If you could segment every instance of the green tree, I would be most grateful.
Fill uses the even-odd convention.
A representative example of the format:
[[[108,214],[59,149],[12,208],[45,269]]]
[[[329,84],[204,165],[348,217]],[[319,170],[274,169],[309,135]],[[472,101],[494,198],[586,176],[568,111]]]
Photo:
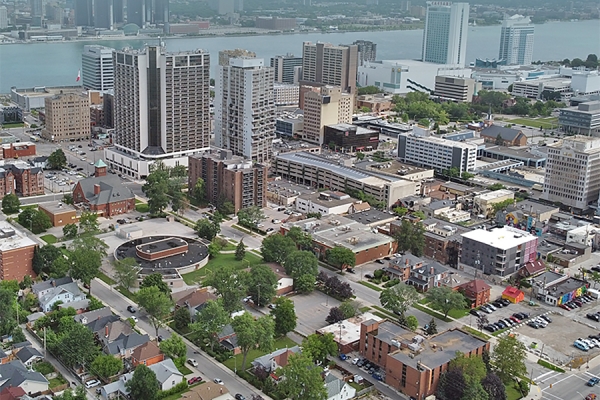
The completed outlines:
[[[286,378],[277,385],[277,391],[281,394],[283,398],[291,398],[301,400],[327,400],[327,392],[320,373],[320,369],[315,367],[310,358],[302,354],[295,354],[290,356],[288,363],[283,369],[282,374]]]
[[[512,199],[508,199],[498,203],[492,204],[493,212],[495,214],[499,211],[505,210],[507,208],[514,204],[514,200]]]
[[[253,229],[257,229],[259,222],[263,220],[265,216],[260,207],[256,206],[251,206],[239,210],[237,215],[239,224]]]
[[[62,254],[52,262],[49,270],[49,274],[51,278],[61,278],[66,276],[69,272],[71,268],[71,264],[67,256],[63,256]]]
[[[186,345],[183,340],[182,337],[174,333],[169,338],[162,341],[159,345],[161,351],[166,355],[171,358],[181,358],[185,357],[187,349]]]
[[[415,331],[418,327],[418,321],[416,317],[412,315],[410,315],[406,317],[405,322],[406,326],[412,331]]]
[[[357,315],[360,311],[360,305],[359,303],[354,301],[346,300],[340,304],[338,308],[339,308],[343,315],[343,319],[346,319],[351,318]]]
[[[140,288],[145,288],[154,286],[158,288],[165,296],[170,297],[171,291],[169,287],[166,282],[164,282],[162,278],[162,274],[158,273],[155,273],[145,276],[140,285]]]
[[[413,223],[406,219],[403,219],[400,228],[394,236],[395,241],[398,245],[398,251],[403,252],[409,251],[414,255],[418,257],[422,256],[425,248],[425,230],[421,222]]]
[[[216,224],[210,220],[206,218],[202,218],[197,221],[194,227],[194,229],[199,237],[204,239],[208,241],[212,241],[220,231],[220,227],[219,224]]]
[[[296,246],[299,250],[312,250],[312,239],[311,235],[304,231],[299,227],[291,227],[286,234],[286,236],[293,240]]]
[[[68,261],[70,264],[70,274],[72,278],[80,280],[89,287],[88,291],[91,293],[91,280],[100,274],[100,268],[102,264],[102,255],[98,252],[92,249],[78,248],[70,252],[68,257]]]
[[[248,277],[248,291],[252,298],[254,304],[260,307],[270,303],[272,299],[276,294],[278,278],[271,268],[265,265],[256,265],[251,267]]]
[[[466,304],[465,298],[461,293],[454,291],[450,288],[445,286],[440,287],[434,287],[429,289],[426,294],[426,297],[432,306],[433,307],[440,310],[444,313],[444,317],[447,317],[449,311],[453,309],[459,310],[465,308]]]
[[[460,176],[460,171],[458,168],[454,167],[444,171],[443,174],[447,176],[449,178],[455,178]]]
[[[84,325],[76,323],[72,317],[66,316],[60,319],[57,341],[51,350],[59,355],[64,364],[68,367],[73,367],[82,363],[88,365],[93,362],[96,357],[101,353],[95,341],[94,333]]]
[[[218,210],[223,214],[226,215],[230,215],[235,213],[235,208],[234,204],[230,201],[224,201],[218,206]]]
[[[5,335],[11,333],[14,328],[17,324],[16,323],[15,312],[16,310],[14,306],[16,295],[16,293],[8,289],[4,288],[0,288],[0,335]],[[18,289],[18,283],[17,285],[17,291]]]
[[[93,251],[98,253],[102,258],[107,256],[108,245],[102,240],[94,236],[81,236],[77,238],[72,242],[71,250],[75,250],[84,249]]]
[[[63,227],[63,235],[65,239],[72,239],[76,237],[78,232],[78,228],[76,224],[72,223],[74,224],[68,224]]]
[[[243,355],[241,370],[245,370],[247,357],[250,350],[257,348],[261,351],[268,352],[272,350],[274,339],[274,330],[275,324],[273,318],[269,315],[264,316],[256,319],[250,314],[246,312],[241,315],[234,318],[232,322],[233,329],[236,334],[238,344]]]
[[[480,382],[487,374],[487,370],[485,365],[481,357],[476,356],[468,357],[464,354],[460,352],[456,352],[455,358],[450,361],[449,369],[457,369],[461,371],[467,382],[471,381],[474,382]]]
[[[52,396],[54,400],[87,400],[87,394],[85,389],[83,385],[75,387],[75,391],[69,388],[65,389],[60,395],[56,394]]]
[[[246,252],[246,248],[243,242],[243,238],[238,244],[236,247],[235,254],[235,259],[239,261],[243,260],[245,257]]]
[[[500,183],[495,183],[487,187],[487,189],[491,191],[495,191],[505,189],[507,188],[502,184]]]
[[[60,249],[52,245],[47,244],[40,248],[36,248],[34,251],[34,255],[32,263],[33,269],[36,274],[46,273],[50,274],[52,265],[55,260],[59,258],[64,258],[63,254]],[[68,272],[68,267],[66,272],[64,273]]]
[[[131,379],[130,379],[124,384],[129,391],[129,394],[132,399],[157,400],[160,398],[160,385],[155,373],[149,368],[143,364],[139,364],[136,368]]]
[[[285,259],[284,266],[286,273],[294,279],[296,279],[304,275],[309,275],[313,276],[313,280],[318,275],[318,260],[312,252],[308,251],[302,251],[298,250],[290,253]]]
[[[38,234],[44,232],[53,226],[50,219],[45,213],[33,208],[27,208],[21,212],[17,218],[20,225],[31,230],[34,234]]]
[[[269,236],[263,239],[261,247],[261,253],[265,262],[276,262],[280,264],[283,264],[287,257],[296,250],[296,245],[292,239],[292,238],[277,233]]]
[[[191,331],[199,334],[203,341],[209,342],[211,346],[211,350],[214,349],[214,345],[217,341],[217,336],[227,324],[231,322],[230,313],[223,307],[221,299],[215,301],[211,300],[207,301],[205,305],[196,315],[196,322],[190,325],[190,329]]]
[[[180,330],[187,328],[190,323],[191,319],[191,315],[189,309],[186,307],[179,307],[175,312],[173,317],[174,323],[176,328]]]
[[[507,400],[506,389],[502,381],[496,374],[492,373],[488,373],[484,379],[482,380],[481,384],[491,400]]]
[[[516,378],[527,374],[527,370],[525,364],[525,360],[527,355],[525,345],[513,335],[507,335],[499,337],[496,345],[493,349],[491,356],[491,364],[494,371],[506,385]]]
[[[160,161],[152,165],[150,174],[146,177],[146,182],[143,186],[142,189],[148,198],[148,205],[150,214],[155,215],[162,215],[169,202],[169,198],[168,194],[169,188],[169,172],[167,167]]]
[[[224,309],[231,313],[241,309],[241,300],[246,295],[248,286],[248,273],[242,271],[238,271],[236,267],[232,265],[225,265],[222,267],[212,271],[204,283],[208,286],[211,286],[215,289],[216,293],[222,300],[222,304]]]
[[[88,296],[89,302],[88,310],[91,311],[100,309],[105,307],[105,306],[101,301],[96,298],[92,296]]]
[[[398,206],[400,207],[395,207],[393,210],[394,213],[400,217],[404,216],[407,212],[408,214],[408,209],[404,207]]]
[[[82,233],[96,233],[99,229],[98,214],[91,212],[83,212],[80,217],[79,223],[79,227]]]
[[[128,257],[123,259],[114,261],[115,278],[118,284],[122,287],[128,290],[133,287],[137,279],[138,273],[140,267],[136,259],[132,257]]]
[[[462,172],[461,177],[463,180],[469,180],[476,176],[475,175],[466,171]]]
[[[296,327],[297,316],[296,316],[294,303],[289,299],[285,297],[278,297],[274,303],[275,308],[271,310],[271,314],[273,317],[275,323],[274,330],[275,335],[280,336],[285,336],[289,332],[293,331]]]
[[[59,170],[65,168],[67,164],[67,159],[62,149],[58,149],[53,152],[52,152],[48,158],[47,163],[47,168],[50,169]]]
[[[356,156],[357,160],[361,161],[362,160],[365,158],[365,154],[361,152],[356,152]]]
[[[356,257],[354,253],[349,249],[345,247],[340,246],[336,246],[326,251],[326,259],[329,264],[340,269],[342,272],[346,268],[351,268],[355,266],[356,261]]]
[[[116,375],[123,367],[122,360],[111,355],[105,355],[99,354],[94,360],[91,365],[91,370],[103,380],[106,381],[111,377]]]
[[[304,338],[302,342],[302,353],[312,360],[316,365],[325,365],[328,360],[328,356],[336,355],[338,351],[338,346],[332,333],[326,333],[322,335],[318,334],[311,334]]]
[[[140,306],[146,311],[155,330],[156,336],[158,336],[158,330],[162,323],[168,315],[173,304],[170,298],[166,295],[156,286],[142,287],[136,294],[136,298]]]
[[[206,189],[204,180],[202,178],[198,178],[193,188],[193,196],[196,201],[201,204],[205,202],[206,198]]]
[[[432,317],[430,321],[427,325],[426,333],[429,335],[434,335],[438,333],[437,329],[437,325],[434,318]]]
[[[309,274],[306,274],[294,279],[294,288],[297,292],[302,293],[309,293],[314,291],[316,284],[316,280],[314,276]]]
[[[499,133],[496,138],[495,140],[495,144],[498,145],[502,146],[504,144],[504,140],[501,134]]]
[[[373,94],[381,93],[381,90],[376,86],[366,86],[358,88],[358,95],[362,95]]]
[[[19,212],[21,203],[20,202],[19,198],[13,193],[7,193],[2,200],[2,211],[6,214],[13,214]]]

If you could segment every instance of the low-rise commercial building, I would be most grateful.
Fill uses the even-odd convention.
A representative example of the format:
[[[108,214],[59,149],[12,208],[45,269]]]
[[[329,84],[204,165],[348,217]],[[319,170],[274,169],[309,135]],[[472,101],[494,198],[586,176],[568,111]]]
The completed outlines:
[[[472,171],[476,168],[477,146],[473,144],[458,142],[437,137],[419,136],[412,134],[402,134],[398,136],[398,158],[402,161],[412,163],[420,166],[433,168],[438,171],[443,171],[453,168],[457,168],[461,172]]]
[[[462,234],[462,246],[460,262],[481,271],[485,274],[505,277],[510,276],[519,270],[522,266],[528,262],[536,260],[537,252],[538,238],[530,233],[510,227],[505,226],[501,228],[483,229],[476,229]]]
[[[78,222],[78,218],[76,210],[72,205],[66,204],[62,201],[57,203],[55,202],[43,203],[38,205],[39,210],[46,214],[50,218],[53,227],[63,226],[68,224],[72,224]]]
[[[339,215],[348,213],[349,209],[357,200],[342,192],[328,191],[320,192],[297,196],[296,201],[296,209],[301,212],[306,214],[311,213],[319,213],[322,215],[337,214]]]
[[[501,190],[492,191],[478,195],[473,198],[473,213],[482,215],[487,216],[485,217],[492,215],[494,210],[493,206],[500,203],[504,202],[508,200],[514,200],[514,192],[510,190],[504,189],[499,189]]]
[[[461,226],[452,224],[445,221],[433,218],[429,218],[421,222],[425,230],[425,242],[424,255],[429,258],[436,260],[441,263],[456,268],[458,265],[458,261],[461,247],[462,235],[470,230]]]
[[[276,119],[276,126],[275,131],[276,135],[281,136],[286,136],[295,138],[302,137],[303,133],[303,115],[286,115],[288,116],[283,116]]]
[[[27,162],[20,160],[6,160],[0,162],[0,199],[10,192],[24,197],[44,194],[44,180],[42,168],[37,167],[33,167]]]
[[[14,227],[5,221],[0,221],[0,280],[16,280],[21,282],[26,275],[35,278],[36,274],[33,270],[32,263],[34,252],[37,244],[25,234]]]
[[[369,129],[345,123],[324,126],[324,138],[323,143],[331,147],[336,151],[346,152],[371,151],[378,149],[379,139],[379,132]]]
[[[455,358],[458,351],[467,357],[480,356],[490,348],[489,342],[478,338],[458,329],[446,331],[434,336],[427,338],[410,331],[390,321],[385,320],[379,322],[370,320],[362,323],[360,330],[360,354],[368,360],[385,369],[385,383],[406,395],[418,399],[423,399],[436,393],[441,375],[447,371],[451,360]]]
[[[281,233],[285,233],[295,226],[300,228],[311,235],[313,240],[313,251],[320,258],[324,258],[327,250],[339,246],[349,249],[356,255],[356,266],[368,262],[393,254],[395,247],[395,243],[393,239],[388,236],[378,233],[373,233],[370,227],[341,216],[334,215],[330,215],[321,219],[313,218],[300,221],[284,223],[281,227]]]
[[[540,99],[543,92],[560,93],[568,93],[571,89],[571,79],[564,77],[555,77],[553,78],[542,78],[520,81],[516,81],[512,84],[513,86],[511,94],[516,97],[524,97],[532,99]]]
[[[317,84],[311,85],[301,85],[299,94],[300,100],[299,104],[304,113],[304,122],[302,138],[307,141],[319,144],[324,144],[324,126],[329,125],[343,123],[351,124],[352,120],[354,96],[348,93],[344,93],[341,87]]]
[[[213,149],[203,154],[189,157],[188,182],[188,188],[194,188],[199,177],[204,180],[207,200],[213,204],[217,204],[222,201],[229,201],[233,203],[236,212],[245,207],[254,206],[265,207],[267,199],[266,193],[267,187],[266,181],[267,171],[266,166],[254,163],[240,156],[234,156],[231,150]]]
[[[557,273],[552,271],[547,271],[537,276],[533,280],[532,289],[536,298],[554,306],[558,306],[569,302],[578,297],[582,296],[586,293],[590,286],[588,282],[566,275]]]
[[[344,166],[318,155],[304,152],[295,152],[276,155],[274,165],[275,173],[286,179],[306,186],[310,186],[316,189],[323,188],[340,191],[350,190],[358,190],[373,196],[378,200],[384,202],[386,208],[392,207],[399,199],[420,194],[421,182],[415,182],[392,176],[377,174]]]
[[[15,158],[16,159],[36,155],[36,147],[34,143],[28,142],[20,142],[18,143],[11,143],[2,145],[3,157],[5,159]]]
[[[575,107],[564,108],[560,109],[559,120],[560,129],[566,132],[592,136],[599,136],[600,132],[600,100],[596,100],[597,101],[584,102]]]

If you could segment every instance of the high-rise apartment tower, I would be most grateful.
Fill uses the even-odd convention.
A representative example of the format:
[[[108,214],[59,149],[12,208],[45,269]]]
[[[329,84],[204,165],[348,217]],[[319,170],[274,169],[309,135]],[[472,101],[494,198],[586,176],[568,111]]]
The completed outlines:
[[[316,42],[318,43],[304,42],[303,47],[302,83],[318,83],[341,87],[344,92],[354,93],[356,88],[356,83],[358,63],[358,46],[354,45],[345,45],[335,46],[329,43]]]
[[[427,8],[422,49],[422,61],[442,64],[461,65],[465,64],[469,15],[469,3],[454,3],[446,1],[428,1]]]
[[[531,23],[530,18],[519,15],[514,15],[504,19],[502,25],[500,42],[499,59],[506,60],[507,65],[530,65],[532,60],[534,36],[534,27]]]

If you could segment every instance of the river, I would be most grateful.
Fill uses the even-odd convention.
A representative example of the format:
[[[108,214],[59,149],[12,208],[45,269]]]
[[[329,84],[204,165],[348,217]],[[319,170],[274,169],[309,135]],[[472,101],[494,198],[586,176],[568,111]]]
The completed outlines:
[[[200,48],[210,51],[213,78],[218,51],[225,49],[242,48],[257,52],[257,56],[265,58],[267,65],[269,57],[280,54],[293,53],[301,57],[303,41],[322,41],[337,44],[349,44],[358,39],[370,40],[377,43],[377,59],[412,59],[420,57],[423,31],[419,30],[401,31],[329,33],[303,33],[280,35],[250,36],[223,36],[204,38],[163,38],[169,51],[188,50]],[[53,43],[10,44],[0,45],[0,93],[8,93],[13,85],[20,88],[40,86],[74,85],[77,74],[81,64],[81,54],[84,44],[99,43],[109,47],[120,48],[127,46],[139,48],[151,40],[132,39],[110,40],[86,41],[68,41]],[[578,57],[584,59],[591,53],[600,54],[600,21],[595,20],[568,22],[551,22],[535,26],[534,52],[533,60],[559,60]],[[477,58],[494,58],[498,56],[501,26],[469,27],[468,37],[467,60],[473,61]]]

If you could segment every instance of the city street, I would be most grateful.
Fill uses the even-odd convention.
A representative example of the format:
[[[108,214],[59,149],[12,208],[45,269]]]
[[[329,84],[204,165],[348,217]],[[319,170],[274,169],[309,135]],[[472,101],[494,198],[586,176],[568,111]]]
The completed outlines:
[[[200,365],[196,368],[186,364],[191,370],[196,371],[206,380],[212,380],[220,377],[231,394],[240,393],[248,398],[252,394],[259,394],[266,399],[270,399],[267,396],[241,379],[234,375],[233,371],[215,361],[197,348],[191,346],[189,342],[187,344],[187,358],[195,359]],[[103,282],[98,279],[93,279],[91,287],[92,294],[111,307],[112,311],[126,319],[132,314],[127,311],[127,306],[133,305],[137,308],[136,304]],[[147,317],[142,311],[138,315],[139,321],[136,326],[147,333],[153,338],[155,337],[155,330]],[[171,336],[171,329],[163,327],[159,329],[159,335],[166,339]]]

